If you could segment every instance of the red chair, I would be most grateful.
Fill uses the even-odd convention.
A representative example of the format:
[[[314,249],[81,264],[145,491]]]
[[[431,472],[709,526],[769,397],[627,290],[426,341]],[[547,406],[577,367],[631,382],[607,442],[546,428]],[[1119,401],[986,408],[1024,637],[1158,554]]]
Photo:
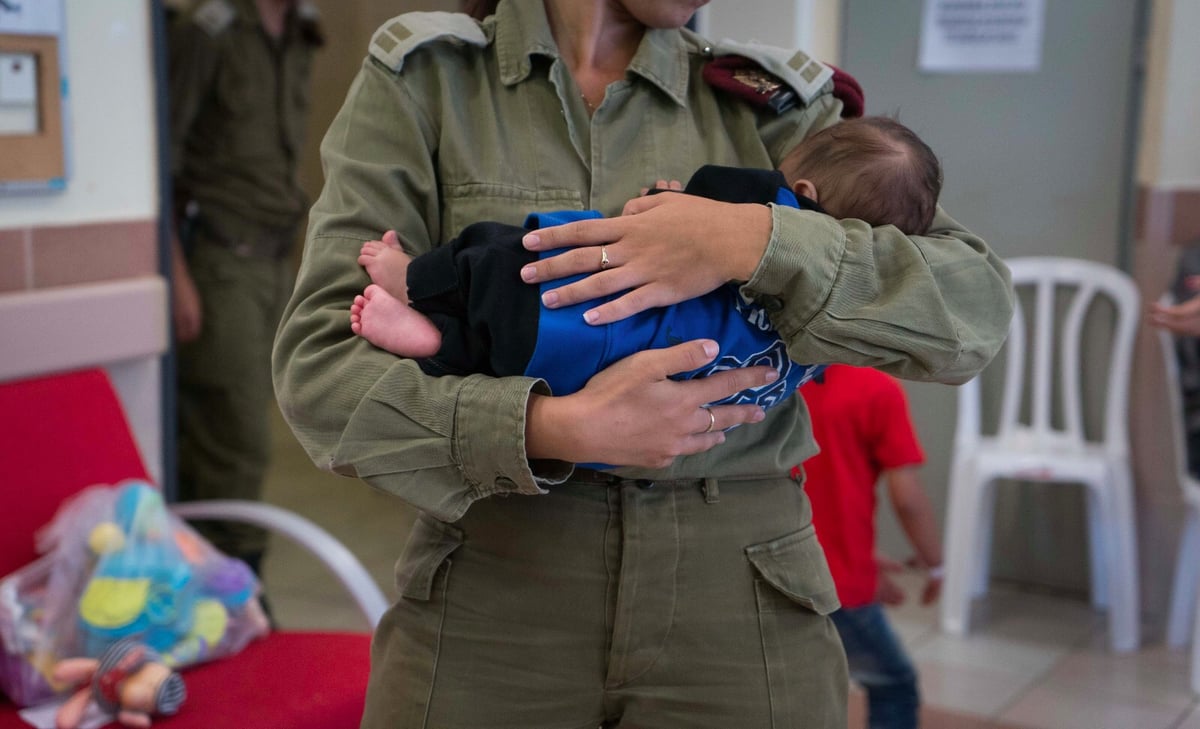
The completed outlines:
[[[128,478],[149,479],[119,401],[105,372],[95,369],[0,384],[0,497],[5,503],[5,528],[0,529],[0,575],[5,575],[35,559],[34,532],[51,520],[62,500],[93,484],[115,484]],[[281,729],[348,729],[359,726],[369,666],[369,633],[330,633],[274,631],[235,655],[183,671],[189,695],[178,715],[156,718],[154,726],[169,729],[219,729],[223,727],[277,727]],[[356,558],[338,541],[308,520],[270,505],[231,501],[214,501],[174,505],[173,510],[185,519],[221,518],[252,522],[298,542],[333,571],[352,595],[372,629],[388,604],[378,587]],[[27,727],[8,698],[0,696],[0,729]]]

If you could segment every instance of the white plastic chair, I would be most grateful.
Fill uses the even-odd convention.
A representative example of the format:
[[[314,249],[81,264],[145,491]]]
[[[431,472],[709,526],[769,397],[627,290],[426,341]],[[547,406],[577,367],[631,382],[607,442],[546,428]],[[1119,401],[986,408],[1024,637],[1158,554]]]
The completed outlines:
[[[990,558],[996,479],[1010,479],[1047,483],[1080,483],[1086,486],[1092,603],[1109,609],[1110,645],[1115,652],[1135,651],[1140,641],[1136,535],[1127,420],[1132,351],[1139,314],[1139,293],[1131,279],[1113,267],[1091,261],[1053,257],[1028,257],[1008,260],[1016,291],[1030,290],[1034,302],[1028,325],[1018,300],[1006,346],[1003,390],[996,434],[984,435],[979,378],[960,387],[946,526],[946,577],[941,599],[941,625],[945,632],[962,636],[968,632],[971,600],[986,591]],[[1096,332],[1088,317],[1104,299],[1114,308],[1111,330],[1106,336],[1108,363],[1105,387],[1096,391],[1104,400],[1103,430],[1099,440],[1089,439],[1084,429],[1084,397],[1081,379],[1086,336]],[[1097,349],[1088,346],[1089,358]]]
[[[1194,639],[1200,632],[1200,605],[1197,600],[1197,591],[1200,584],[1200,489],[1200,482],[1188,469],[1182,398],[1180,386],[1180,371],[1174,336],[1167,329],[1158,332],[1164,364],[1165,382],[1168,394],[1168,417],[1170,421],[1175,470],[1186,508],[1186,515],[1177,556],[1167,628],[1166,641],[1169,647],[1179,649],[1192,642],[1190,684],[1193,691],[1200,694],[1200,642]],[[1160,304],[1171,305],[1175,298],[1168,294],[1160,298]]]

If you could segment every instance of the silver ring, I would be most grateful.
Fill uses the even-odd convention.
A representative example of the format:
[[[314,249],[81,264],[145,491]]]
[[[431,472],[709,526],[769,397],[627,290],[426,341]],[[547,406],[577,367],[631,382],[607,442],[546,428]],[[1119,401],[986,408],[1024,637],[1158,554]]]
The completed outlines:
[[[711,433],[714,428],[715,424],[715,416],[711,407],[706,406],[702,406],[706,411],[710,419],[709,426],[701,433],[703,434]]]
[[[601,245],[601,257],[599,269],[602,271],[607,269],[610,265],[610,260],[607,253],[606,246]]]

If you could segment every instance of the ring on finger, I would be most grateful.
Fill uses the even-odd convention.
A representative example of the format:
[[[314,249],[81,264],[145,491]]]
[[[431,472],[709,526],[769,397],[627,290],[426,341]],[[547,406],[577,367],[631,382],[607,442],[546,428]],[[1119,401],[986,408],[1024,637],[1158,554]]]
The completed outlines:
[[[706,434],[712,432],[714,428],[715,424],[715,416],[713,411],[711,407],[705,406],[701,406],[707,413],[709,417],[709,423],[706,429],[701,434]]]
[[[607,269],[610,265],[610,260],[607,251],[606,246],[602,245],[601,248],[601,257],[599,269],[602,271]]]

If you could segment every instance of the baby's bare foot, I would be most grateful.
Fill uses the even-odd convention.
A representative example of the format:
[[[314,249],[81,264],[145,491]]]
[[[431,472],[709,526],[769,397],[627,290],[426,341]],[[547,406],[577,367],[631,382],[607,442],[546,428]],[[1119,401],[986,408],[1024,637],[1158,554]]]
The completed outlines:
[[[362,295],[356,296],[351,308],[351,328],[354,333],[361,336],[376,346],[403,357],[429,357],[437,353],[441,343],[441,334],[429,319],[392,295],[378,285],[372,284],[365,289]]]
[[[381,240],[364,242],[357,262],[366,269],[373,283],[380,285],[390,294],[404,303],[410,303],[407,294],[407,268],[411,258],[402,249],[394,231],[387,231]]]

